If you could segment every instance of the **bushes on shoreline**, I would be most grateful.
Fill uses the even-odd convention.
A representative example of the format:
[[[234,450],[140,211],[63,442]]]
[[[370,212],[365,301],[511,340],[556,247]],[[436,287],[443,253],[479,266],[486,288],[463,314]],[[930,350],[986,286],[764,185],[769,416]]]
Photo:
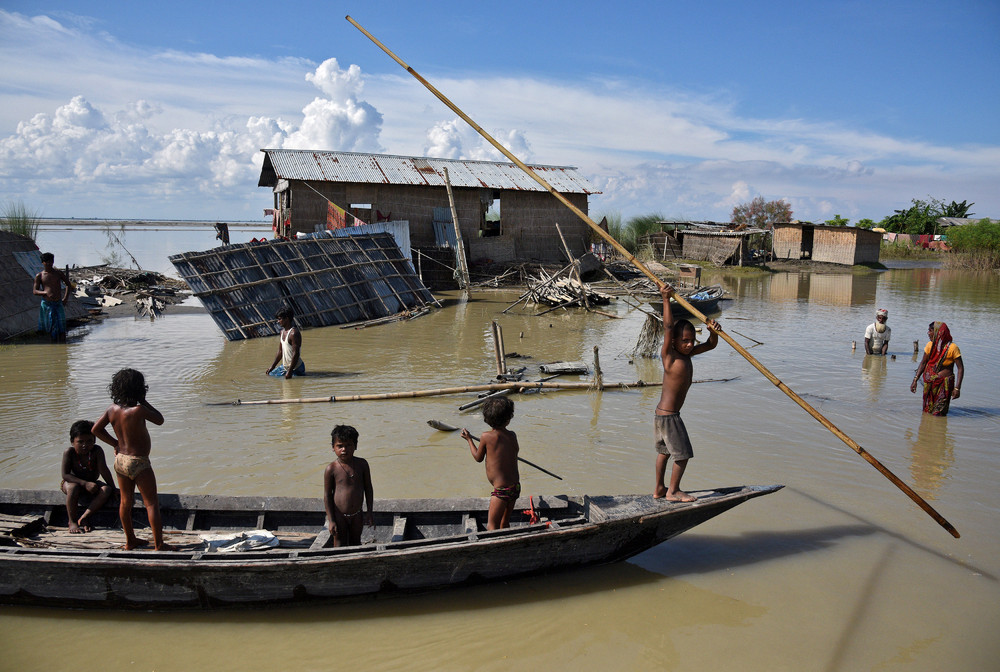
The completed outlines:
[[[36,241],[41,216],[36,212],[27,208],[22,201],[18,200],[7,203],[0,214],[0,230],[28,237]]]

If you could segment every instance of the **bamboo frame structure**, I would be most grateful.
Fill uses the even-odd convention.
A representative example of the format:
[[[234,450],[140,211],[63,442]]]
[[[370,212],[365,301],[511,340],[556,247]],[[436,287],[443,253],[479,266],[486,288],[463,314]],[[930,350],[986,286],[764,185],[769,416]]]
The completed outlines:
[[[390,234],[377,233],[340,237],[317,236],[294,240],[281,240],[225,246],[201,252],[190,252],[172,256],[170,260],[230,341],[274,335],[281,331],[273,318],[277,310],[285,304],[293,308],[297,325],[306,328],[375,320],[434,302],[434,298],[417,277],[409,260],[404,257]]]

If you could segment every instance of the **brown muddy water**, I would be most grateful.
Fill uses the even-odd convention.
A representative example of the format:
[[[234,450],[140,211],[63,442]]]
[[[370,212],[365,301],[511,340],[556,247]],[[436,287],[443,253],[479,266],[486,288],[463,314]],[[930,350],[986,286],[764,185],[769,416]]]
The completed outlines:
[[[733,294],[715,318],[771,371],[921,494],[963,534],[956,541],[866,462],[780,392],[726,344],[695,359],[695,379],[735,379],[694,385],[683,410],[696,450],[683,483],[689,489],[744,484],[785,483],[784,491],[745,504],[627,562],[551,576],[406,597],[318,607],[184,614],[96,612],[0,607],[1,669],[40,670],[77,668],[82,660],[113,670],[325,670],[345,661],[373,670],[686,670],[727,665],[743,670],[994,670],[1000,649],[996,635],[1000,606],[997,467],[1000,436],[998,276],[937,269],[903,268],[880,272],[717,277]],[[154,467],[163,492],[321,496],[322,469],[332,458],[328,434],[335,423],[351,423],[361,431],[360,454],[370,460],[376,497],[485,496],[489,484],[459,437],[428,428],[430,418],[482,431],[481,416],[456,410],[472,395],[402,400],[271,406],[213,406],[213,402],[390,392],[484,383],[495,373],[488,323],[499,320],[514,364],[535,375],[539,364],[559,360],[590,360],[596,344],[607,381],[658,380],[658,360],[629,360],[645,316],[620,302],[607,309],[623,319],[560,311],[538,318],[526,310],[500,315],[516,293],[441,294],[445,307],[415,321],[360,330],[331,328],[304,331],[303,355],[311,376],[286,382],[263,376],[277,346],[275,339],[229,343],[203,311],[177,311],[155,321],[114,318],[77,336],[67,345],[21,344],[0,348],[0,488],[58,488],[59,458],[72,420],[97,417],[109,403],[105,388],[114,370],[129,365],[146,373],[150,401],[164,413],[166,424],[152,428]],[[653,487],[652,416],[658,389],[598,392],[566,391],[517,396],[514,422],[525,457],[563,476],[562,482],[524,467],[524,493],[645,493]],[[924,416],[908,386],[916,366],[912,341],[922,344],[930,320],[947,321],[967,365],[961,396],[946,419]],[[864,357],[863,332],[878,307],[888,308],[893,359]],[[134,255],[155,258],[181,233],[129,232]],[[39,242],[67,262],[84,234],[49,232]]]

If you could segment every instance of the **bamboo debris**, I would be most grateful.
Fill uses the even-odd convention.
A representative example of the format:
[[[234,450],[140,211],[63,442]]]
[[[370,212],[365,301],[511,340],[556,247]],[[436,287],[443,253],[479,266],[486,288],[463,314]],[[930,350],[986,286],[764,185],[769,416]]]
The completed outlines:
[[[544,382],[521,381],[517,382],[497,383],[401,392],[330,396],[305,398],[242,401],[215,403],[211,402],[206,405],[226,405],[239,406],[317,403],[329,403],[382,400],[439,396],[472,392],[490,392],[510,389],[522,392],[526,390],[585,390],[596,389],[594,382]],[[604,389],[627,389],[655,386],[662,386],[661,382],[648,382],[640,380],[633,382],[604,383]]]
[[[614,297],[594,290],[587,284],[572,277],[546,278],[542,270],[542,275],[536,278],[528,278],[529,291],[533,294],[534,303],[547,305],[554,308],[567,307],[573,305],[588,307],[592,305],[608,305]],[[551,311],[543,311],[540,315]]]
[[[662,318],[649,312],[645,320],[638,339],[632,353],[632,358],[654,358],[659,356],[662,341],[664,337],[663,323]]]

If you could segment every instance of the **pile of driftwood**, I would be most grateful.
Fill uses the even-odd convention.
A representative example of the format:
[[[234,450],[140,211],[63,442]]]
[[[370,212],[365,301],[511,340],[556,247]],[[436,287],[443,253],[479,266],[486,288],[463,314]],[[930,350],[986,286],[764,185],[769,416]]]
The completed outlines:
[[[70,269],[70,278],[76,287],[76,295],[84,305],[95,311],[122,306],[123,297],[135,297],[135,312],[137,316],[158,317],[166,305],[181,302],[190,293],[185,282],[151,271],[117,268],[102,265],[90,267],[78,267]]]
[[[550,276],[541,270],[541,275],[528,279],[528,289],[529,297],[535,304],[543,304],[554,307],[605,305],[609,304],[613,297],[595,290],[572,275],[558,275]]]

